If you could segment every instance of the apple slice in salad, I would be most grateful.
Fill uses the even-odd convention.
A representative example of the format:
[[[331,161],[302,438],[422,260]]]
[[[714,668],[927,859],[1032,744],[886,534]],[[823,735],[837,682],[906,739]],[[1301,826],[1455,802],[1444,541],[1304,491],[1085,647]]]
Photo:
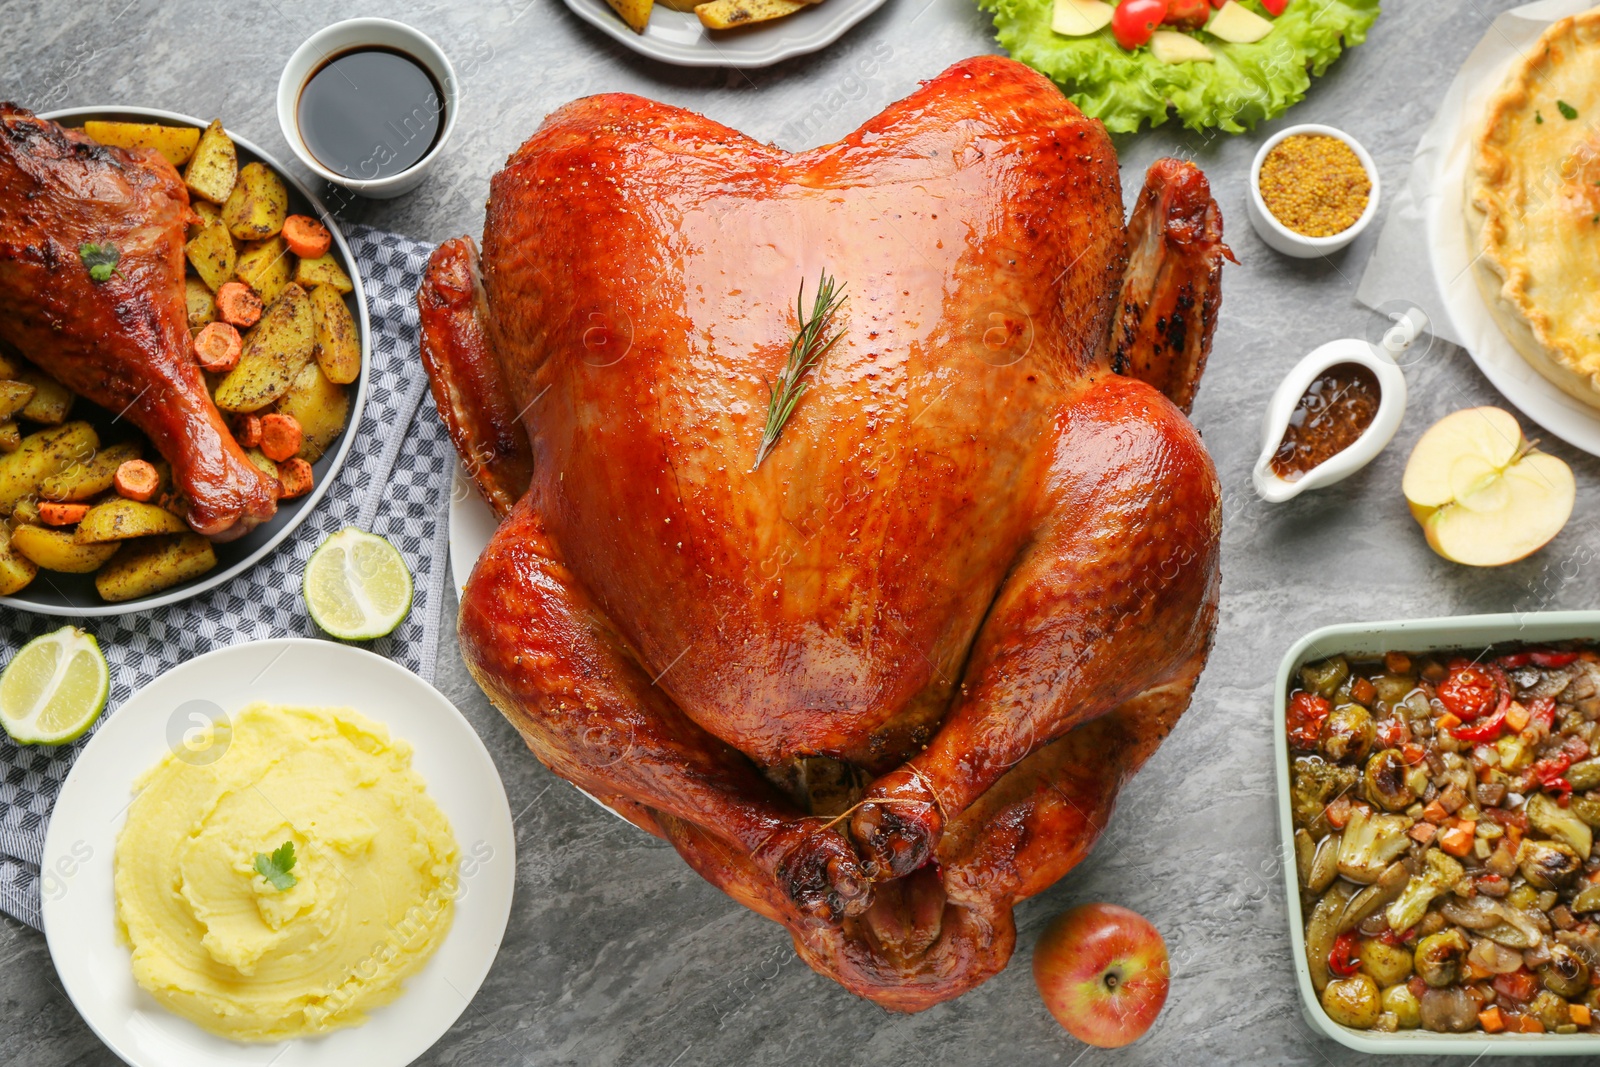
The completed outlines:
[[[1203,62],[1216,58],[1202,37],[1193,36],[1196,30],[1225,43],[1248,44],[1260,41],[1270,33],[1275,23],[1233,0],[1120,0],[1112,4],[1103,0],[1054,0],[1050,29],[1065,37],[1086,37],[1108,28],[1120,47],[1131,52],[1149,45],[1153,57],[1164,63]],[[1262,0],[1262,7],[1275,18],[1285,10],[1290,0]]]

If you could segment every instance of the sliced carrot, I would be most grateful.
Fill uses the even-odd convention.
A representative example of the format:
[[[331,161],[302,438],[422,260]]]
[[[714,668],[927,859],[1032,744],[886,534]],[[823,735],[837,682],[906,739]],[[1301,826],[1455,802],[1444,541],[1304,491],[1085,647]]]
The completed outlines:
[[[217,312],[223,322],[242,329],[251,327],[259,320],[263,311],[263,306],[260,296],[244,282],[230,281],[220,286],[215,293]]]
[[[45,525],[58,526],[72,525],[81,521],[89,509],[87,504],[79,503],[68,503],[49,501],[41,501],[38,505],[39,518]]]
[[[300,215],[290,215],[284,221],[281,234],[291,252],[302,258],[313,259],[323,256],[328,252],[331,244],[331,234],[321,223],[311,217]]]
[[[1514,701],[1507,707],[1505,722],[1512,731],[1519,732],[1526,728],[1530,720],[1530,711],[1520,703]]]
[[[1489,1033],[1497,1033],[1505,1030],[1505,1022],[1499,1006],[1492,1006],[1478,1014],[1478,1019],[1483,1029]]]
[[[153,464],[138,458],[120,463],[114,477],[114,487],[119,496],[140,502],[149,502],[159,490],[160,479],[157,471]]]
[[[260,416],[253,414],[246,414],[237,417],[235,425],[235,438],[242,447],[251,448],[259,446],[262,438],[262,422]]]
[[[1569,1018],[1571,1022],[1579,1026],[1589,1026],[1592,1018],[1591,1010],[1588,1006],[1583,1004],[1574,1003],[1569,1005]]]
[[[238,364],[242,349],[242,341],[237,329],[228,322],[214,321],[206,325],[194,336],[193,345],[196,360],[204,370],[213,373],[225,373],[234,369]]]
[[[281,498],[289,499],[301,496],[309,492],[313,486],[314,476],[310,464],[296,456],[279,465],[279,478],[283,488]]]
[[[300,450],[303,439],[302,429],[296,418],[285,414],[273,413],[260,417],[260,449],[266,456],[276,462],[282,462],[291,458]]]

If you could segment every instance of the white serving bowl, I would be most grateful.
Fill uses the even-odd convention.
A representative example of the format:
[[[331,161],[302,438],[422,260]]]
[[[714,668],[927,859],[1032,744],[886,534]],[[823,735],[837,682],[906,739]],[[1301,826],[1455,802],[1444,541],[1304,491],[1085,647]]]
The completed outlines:
[[[1343,479],[1364,467],[1389,444],[1401,423],[1406,405],[1407,391],[1404,374],[1389,353],[1361,339],[1347,338],[1326,343],[1305,356],[1286,376],[1269,402],[1263,424],[1262,449],[1251,475],[1258,496],[1271,503],[1284,502],[1308,490],[1327,486]],[[1381,394],[1377,412],[1365,431],[1348,447],[1292,481],[1280,477],[1271,469],[1271,460],[1281,442],[1295,408],[1311,384],[1329,368],[1342,363],[1354,363],[1368,368],[1376,377]]]
[[[459,109],[459,88],[455,71],[446,55],[432,39],[412,27],[396,21],[375,17],[346,20],[329,26],[310,36],[291,56],[280,77],[277,92],[277,113],[283,136],[298,159],[323,179],[368,198],[385,199],[397,197],[417,187],[442,153],[455,126]],[[356,48],[387,47],[404,53],[424,65],[443,91],[444,126],[431,150],[413,166],[398,174],[370,179],[353,178],[327,168],[312,155],[300,134],[297,117],[298,101],[305,83],[329,58]]]
[[[1349,1028],[1333,1021],[1324,1010],[1312,984],[1306,958],[1304,918],[1295,859],[1294,830],[1290,799],[1289,752],[1286,734],[1287,687],[1301,666],[1339,654],[1372,657],[1391,651],[1414,653],[1457,648],[1479,649],[1502,642],[1543,644],[1562,640],[1600,640],[1600,611],[1565,611],[1429,618],[1326,626],[1301,637],[1286,653],[1278,670],[1273,731],[1279,805],[1280,865],[1284,873],[1294,968],[1304,1016],[1313,1029],[1350,1048],[1373,1054],[1455,1055],[1473,1059],[1484,1056],[1600,1056],[1600,1034],[1438,1033],[1419,1029],[1390,1033]]]
[[[1380,179],[1375,163],[1364,147],[1352,137],[1337,128],[1318,124],[1300,124],[1281,130],[1262,144],[1253,161],[1250,174],[1247,212],[1253,227],[1261,238],[1276,251],[1295,258],[1313,258],[1330,254],[1347,246],[1368,226],[1376,214],[1380,198]],[[1354,224],[1337,234],[1325,237],[1308,237],[1286,227],[1273,216],[1262,198],[1259,186],[1262,164],[1271,150],[1288,137],[1298,135],[1326,135],[1342,141],[1354,151],[1372,183],[1366,208]]]

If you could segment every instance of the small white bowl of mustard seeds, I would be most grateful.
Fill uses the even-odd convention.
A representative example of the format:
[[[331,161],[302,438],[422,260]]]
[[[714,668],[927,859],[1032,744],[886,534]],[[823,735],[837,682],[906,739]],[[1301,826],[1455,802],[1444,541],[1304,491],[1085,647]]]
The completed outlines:
[[[1334,127],[1304,123],[1281,130],[1261,145],[1252,165],[1248,207],[1251,223],[1262,239],[1275,250],[1295,258],[1311,258],[1327,255],[1349,245],[1370,223],[1377,210],[1380,192],[1379,174],[1371,157],[1357,141]]]

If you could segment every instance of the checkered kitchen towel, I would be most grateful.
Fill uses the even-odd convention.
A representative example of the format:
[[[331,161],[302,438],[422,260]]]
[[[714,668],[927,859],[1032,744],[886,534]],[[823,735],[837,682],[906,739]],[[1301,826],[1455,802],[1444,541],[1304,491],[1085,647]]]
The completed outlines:
[[[351,523],[385,537],[401,551],[415,579],[415,597],[409,616],[395,633],[367,646],[431,680],[447,569],[448,497],[454,452],[427,396],[426,377],[417,355],[418,316],[415,296],[430,246],[388,233],[354,225],[346,230],[364,282],[372,329],[368,395],[361,428],[331,489],[295,533],[250,571],[211,592],[169,607],[90,622],[111,667],[110,715],[135,691],[176,664],[216,648],[271,637],[321,635],[308,616],[300,593],[302,569],[314,548],[329,534]],[[36,928],[40,927],[39,867],[47,824],[58,790],[86,739],[62,748],[16,746],[0,733],[0,909]],[[64,620],[0,607],[0,662],[6,662],[28,640],[60,627]]]

